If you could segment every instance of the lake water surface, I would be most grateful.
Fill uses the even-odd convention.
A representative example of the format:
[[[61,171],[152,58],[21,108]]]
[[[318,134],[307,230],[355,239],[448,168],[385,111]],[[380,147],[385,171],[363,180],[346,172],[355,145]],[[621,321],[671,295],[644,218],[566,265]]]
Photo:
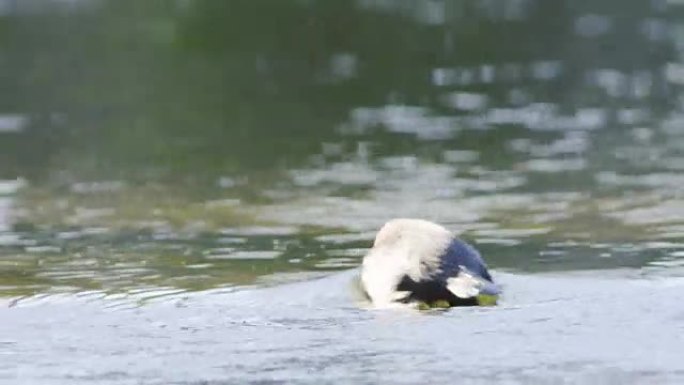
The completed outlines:
[[[0,382],[9,384],[476,383],[606,384],[681,383],[684,379],[684,306],[680,305],[684,287],[684,9],[678,1],[373,1],[107,1],[0,0],[0,241]],[[353,285],[358,266],[380,225],[393,217],[418,217],[440,222],[479,248],[505,291],[498,307],[428,312],[374,310],[357,301]]]

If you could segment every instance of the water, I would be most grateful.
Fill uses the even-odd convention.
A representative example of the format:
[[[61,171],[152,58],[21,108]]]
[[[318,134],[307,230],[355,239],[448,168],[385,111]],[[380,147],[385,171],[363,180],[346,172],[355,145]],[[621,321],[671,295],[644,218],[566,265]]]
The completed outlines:
[[[326,278],[272,288],[231,292],[214,291],[174,297],[139,307],[128,298],[106,298],[87,292],[74,298],[35,298],[16,308],[1,310],[8,338],[3,338],[3,362],[11,367],[0,375],[31,383],[179,383],[413,383],[425,381],[471,383],[677,383],[684,378],[680,357],[684,313],[678,303],[684,280],[643,279],[623,273],[601,278],[592,275],[568,276],[528,276],[499,274],[507,293],[505,302],[497,308],[460,309],[430,314],[365,310],[354,303],[348,287],[353,273],[338,274]],[[30,329],[30,338],[21,337]]]
[[[684,147],[682,9],[677,1],[650,1],[383,2],[175,1],[0,1],[0,241],[0,383],[414,383],[429,378],[431,382],[572,383],[680,383],[684,370],[679,360],[684,314],[679,302],[684,268]],[[478,246],[506,290],[499,307],[430,313],[372,311],[355,302],[350,282],[379,225],[392,217],[419,217],[441,222]]]

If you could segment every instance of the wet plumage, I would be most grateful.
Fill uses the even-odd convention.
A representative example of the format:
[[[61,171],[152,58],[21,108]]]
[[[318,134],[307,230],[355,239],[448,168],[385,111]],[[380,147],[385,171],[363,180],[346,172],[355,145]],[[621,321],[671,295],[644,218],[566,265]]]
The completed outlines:
[[[364,258],[361,276],[363,288],[375,306],[392,306],[410,303],[446,301],[452,306],[469,306],[478,304],[477,297],[482,294],[493,295],[499,294],[499,289],[494,283],[485,263],[479,253],[471,246],[459,239],[445,228],[432,222],[415,219],[396,219],[386,223],[377,234],[373,247]]]

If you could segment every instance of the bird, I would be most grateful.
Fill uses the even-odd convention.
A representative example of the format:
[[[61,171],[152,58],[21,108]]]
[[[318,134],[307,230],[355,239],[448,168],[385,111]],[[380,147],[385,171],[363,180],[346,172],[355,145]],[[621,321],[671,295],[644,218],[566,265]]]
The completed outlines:
[[[494,281],[480,253],[472,246],[463,241],[445,227],[427,220],[419,219],[398,218],[389,221],[383,225],[376,235],[372,247],[362,260],[360,279],[362,288],[366,296],[375,307],[394,307],[411,306],[418,307],[422,304],[447,303],[448,307],[457,306],[476,306],[481,304],[479,298],[497,298],[502,291]]]

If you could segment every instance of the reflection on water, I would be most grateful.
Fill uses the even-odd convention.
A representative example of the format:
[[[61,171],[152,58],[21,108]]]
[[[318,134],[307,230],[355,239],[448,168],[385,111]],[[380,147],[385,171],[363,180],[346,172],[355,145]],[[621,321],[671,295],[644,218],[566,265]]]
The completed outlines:
[[[494,267],[529,271],[630,267],[677,271],[684,243],[683,198],[684,134],[681,105],[682,49],[677,3],[522,1],[506,3],[456,1],[438,2],[233,2],[191,1],[159,3],[124,1],[4,1],[2,5],[0,50],[3,54],[0,103],[0,293],[6,295],[85,290],[125,291],[171,287],[194,290],[253,282],[277,274],[355,267],[378,226],[392,216],[422,217],[442,222],[478,244]]]
[[[684,261],[684,42],[681,1],[598,0],[436,1],[127,0],[0,0],[0,317],[9,335],[0,337],[0,382],[113,383],[378,382],[452,381],[456,372],[467,380],[511,383],[550,382],[681,383],[682,371],[678,350],[682,317],[678,304]],[[444,224],[478,246],[506,288],[501,307],[430,314],[381,314],[359,309],[346,290],[351,272],[318,278],[357,266],[378,227],[390,217],[424,217]],[[462,366],[453,367],[454,352],[464,352]],[[434,338],[434,329],[455,338]]]

